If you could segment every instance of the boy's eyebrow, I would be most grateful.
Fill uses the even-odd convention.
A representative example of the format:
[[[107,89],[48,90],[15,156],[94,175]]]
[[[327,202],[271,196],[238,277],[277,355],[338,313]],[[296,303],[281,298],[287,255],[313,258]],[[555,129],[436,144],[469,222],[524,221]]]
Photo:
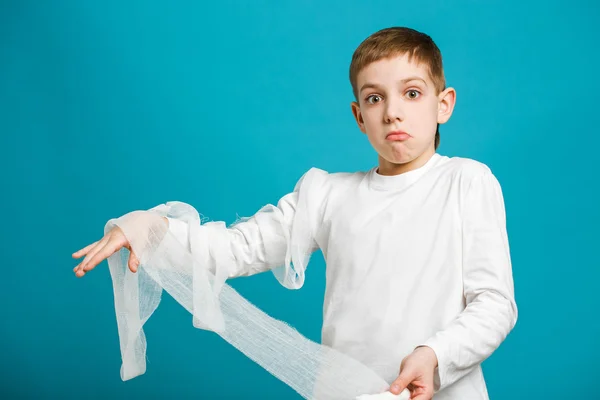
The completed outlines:
[[[422,78],[418,76],[413,76],[402,79],[398,82],[404,83],[411,82],[409,81],[417,80],[422,81],[427,87],[427,85],[426,81]],[[367,82],[360,88],[359,93],[368,88],[375,88],[375,89],[379,88],[379,85],[372,83]]]

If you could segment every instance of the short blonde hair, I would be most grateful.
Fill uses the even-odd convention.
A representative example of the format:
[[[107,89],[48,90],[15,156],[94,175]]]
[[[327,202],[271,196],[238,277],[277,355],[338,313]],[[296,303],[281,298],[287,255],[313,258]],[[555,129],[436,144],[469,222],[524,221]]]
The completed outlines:
[[[414,59],[417,63],[426,65],[437,94],[443,91],[446,86],[441,52],[430,36],[412,29],[404,27],[391,27],[379,31],[371,35],[360,44],[353,54],[349,72],[351,84],[356,101],[358,101],[357,77],[361,70],[371,63],[384,59],[401,55],[407,54],[410,62]],[[435,138],[435,148],[438,148],[440,142],[439,123]]]

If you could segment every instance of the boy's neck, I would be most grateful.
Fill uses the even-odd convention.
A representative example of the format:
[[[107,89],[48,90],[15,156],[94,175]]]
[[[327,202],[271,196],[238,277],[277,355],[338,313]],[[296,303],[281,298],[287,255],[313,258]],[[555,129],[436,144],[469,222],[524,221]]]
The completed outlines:
[[[425,151],[415,159],[403,164],[396,164],[392,163],[380,156],[379,157],[379,166],[377,170],[378,174],[386,176],[390,176],[403,174],[414,170],[420,168],[426,164],[436,152],[434,148],[432,148]]]

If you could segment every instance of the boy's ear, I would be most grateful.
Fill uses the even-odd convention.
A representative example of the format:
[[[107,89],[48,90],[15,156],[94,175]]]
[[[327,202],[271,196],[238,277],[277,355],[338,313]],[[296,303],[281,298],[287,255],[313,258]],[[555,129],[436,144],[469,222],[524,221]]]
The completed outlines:
[[[455,89],[450,87],[446,89],[438,95],[438,116],[437,121],[439,124],[443,124],[447,122],[450,118],[453,112],[456,100],[456,93]]]
[[[351,109],[354,117],[358,125],[358,126],[362,133],[366,133],[365,126],[361,111],[359,105],[356,101],[352,101],[354,102],[351,102]]]

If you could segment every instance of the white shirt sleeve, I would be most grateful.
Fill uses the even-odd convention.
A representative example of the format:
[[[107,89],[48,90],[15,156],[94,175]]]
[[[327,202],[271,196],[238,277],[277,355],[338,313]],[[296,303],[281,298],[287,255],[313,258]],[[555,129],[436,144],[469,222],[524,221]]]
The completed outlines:
[[[267,205],[249,218],[238,222],[227,228],[224,223],[207,223],[200,228],[207,229],[207,234],[210,239],[208,251],[213,252],[211,245],[223,248],[223,241],[228,241],[226,254],[221,254],[228,265],[228,278],[254,275],[284,265],[287,250],[298,198],[298,184],[295,191],[286,195],[279,200],[277,206]],[[204,248],[200,243],[190,243],[190,228],[186,222],[169,217],[169,230],[182,245],[189,251],[191,247]],[[176,258],[176,255],[169,255]]]
[[[503,197],[499,183],[490,171],[473,179],[465,196],[463,212],[463,282],[466,307],[461,314],[444,329],[438,332],[422,345],[432,347],[438,358],[437,377],[439,390],[455,382],[470,372],[494,352],[512,329],[517,321],[517,308],[514,297],[514,288]]]

